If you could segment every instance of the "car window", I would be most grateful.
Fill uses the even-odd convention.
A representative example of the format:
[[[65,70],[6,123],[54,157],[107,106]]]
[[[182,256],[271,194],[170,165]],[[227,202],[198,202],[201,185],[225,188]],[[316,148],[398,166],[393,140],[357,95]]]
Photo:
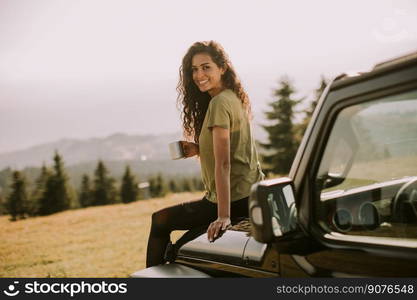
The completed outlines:
[[[338,114],[324,151],[315,183],[318,199],[315,211],[316,218],[322,228],[329,232],[335,232],[352,235],[416,239],[417,235],[417,91],[405,93],[351,106],[344,109]]]

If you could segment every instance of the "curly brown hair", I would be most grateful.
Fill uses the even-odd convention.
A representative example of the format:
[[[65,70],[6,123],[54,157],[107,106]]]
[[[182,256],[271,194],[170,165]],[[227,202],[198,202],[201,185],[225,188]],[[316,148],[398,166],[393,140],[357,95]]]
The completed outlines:
[[[249,98],[242,85],[230,61],[228,56],[221,45],[214,41],[195,42],[189,49],[182,60],[182,64],[179,70],[179,81],[177,87],[178,96],[177,101],[178,106],[182,111],[181,116],[183,123],[184,135],[198,143],[199,137],[211,97],[207,92],[201,92],[194,82],[192,74],[192,58],[197,54],[203,53],[209,55],[213,61],[219,68],[223,68],[225,71],[221,78],[222,82],[224,88],[233,90],[242,103],[250,118],[251,116],[251,108]]]

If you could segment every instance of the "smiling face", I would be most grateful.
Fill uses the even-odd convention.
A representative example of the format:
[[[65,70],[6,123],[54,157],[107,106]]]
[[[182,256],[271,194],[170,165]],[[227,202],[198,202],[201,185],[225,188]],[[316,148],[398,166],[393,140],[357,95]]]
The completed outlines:
[[[212,98],[223,90],[223,85],[221,77],[224,73],[224,69],[217,66],[213,61],[210,55],[203,53],[198,53],[193,56],[192,61],[192,72],[193,80],[201,92],[208,92]]]

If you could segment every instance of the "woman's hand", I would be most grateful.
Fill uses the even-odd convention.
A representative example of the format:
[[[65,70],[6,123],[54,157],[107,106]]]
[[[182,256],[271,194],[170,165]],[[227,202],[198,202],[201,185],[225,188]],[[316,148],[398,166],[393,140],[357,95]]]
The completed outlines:
[[[209,241],[212,242],[220,235],[231,226],[231,221],[229,217],[218,217],[218,219],[210,224],[207,231],[207,236]]]
[[[190,142],[184,141],[180,141],[181,145],[185,158],[188,158],[199,154],[199,148],[198,144]]]

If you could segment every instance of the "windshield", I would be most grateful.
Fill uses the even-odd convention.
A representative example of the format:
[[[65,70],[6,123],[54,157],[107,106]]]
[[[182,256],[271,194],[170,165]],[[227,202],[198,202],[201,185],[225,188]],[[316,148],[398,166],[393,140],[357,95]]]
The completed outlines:
[[[358,236],[387,237],[399,239],[415,239],[417,232],[417,91],[400,94],[351,106],[341,110],[336,119],[326,146],[315,182],[315,188],[319,196],[315,208],[315,218],[325,231]],[[400,242],[396,241],[395,246]]]
[[[346,190],[372,184],[413,176],[417,175],[417,91],[407,93],[352,106],[342,110],[338,116],[328,142],[318,173],[318,183],[321,187],[323,198],[327,198],[325,193],[337,190]]]

